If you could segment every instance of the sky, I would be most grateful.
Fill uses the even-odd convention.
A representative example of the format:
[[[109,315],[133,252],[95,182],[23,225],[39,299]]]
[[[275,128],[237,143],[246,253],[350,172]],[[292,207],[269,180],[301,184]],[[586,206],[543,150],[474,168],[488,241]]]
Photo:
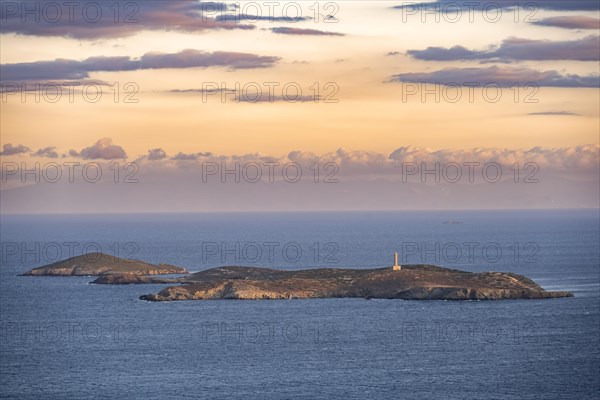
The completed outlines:
[[[2,2],[0,12],[0,100],[1,213],[247,211],[542,208],[599,208],[600,25],[598,1],[468,2],[437,1],[235,2],[170,1],[83,2],[70,6],[62,2]],[[89,176],[98,170],[102,177]]]

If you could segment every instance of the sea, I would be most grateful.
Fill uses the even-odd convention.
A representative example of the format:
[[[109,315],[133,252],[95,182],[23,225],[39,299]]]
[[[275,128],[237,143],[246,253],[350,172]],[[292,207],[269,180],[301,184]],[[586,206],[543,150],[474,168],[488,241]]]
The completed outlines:
[[[2,258],[0,273],[0,398],[23,399],[463,399],[567,400],[600,399],[600,210],[514,210],[508,211],[460,211],[233,213],[74,215],[1,215]],[[572,291],[573,298],[537,300],[467,301],[423,301],[346,299],[234,300],[151,302],[139,300],[140,295],[157,292],[167,285],[92,285],[93,277],[30,277],[18,275],[36,267],[77,255],[92,256],[97,251],[121,257],[182,266],[193,272],[225,265],[258,266],[285,269],[322,268],[371,268],[391,266],[396,251],[401,264],[431,264],[468,271],[507,271],[528,276],[546,289]]]

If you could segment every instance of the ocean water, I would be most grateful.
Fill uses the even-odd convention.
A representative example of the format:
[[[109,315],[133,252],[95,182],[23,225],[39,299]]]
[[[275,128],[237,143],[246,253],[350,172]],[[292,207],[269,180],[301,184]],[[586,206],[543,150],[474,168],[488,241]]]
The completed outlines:
[[[600,399],[600,224],[598,210],[563,211],[393,212],[367,213],[268,213],[117,215],[1,216],[2,261],[0,271],[0,398],[46,399],[85,398],[134,398],[387,399]],[[29,269],[60,259],[97,250],[152,262],[170,263],[196,271],[222,265],[252,265],[288,269],[321,267],[368,268],[391,265],[396,250],[403,264],[428,263],[472,271],[510,271],[530,277],[547,289],[574,291],[575,298],[481,302],[466,302],[339,299],[247,301],[203,301],[152,303],[137,300],[140,295],[159,291],[163,285],[90,286],[91,277],[17,277]]]

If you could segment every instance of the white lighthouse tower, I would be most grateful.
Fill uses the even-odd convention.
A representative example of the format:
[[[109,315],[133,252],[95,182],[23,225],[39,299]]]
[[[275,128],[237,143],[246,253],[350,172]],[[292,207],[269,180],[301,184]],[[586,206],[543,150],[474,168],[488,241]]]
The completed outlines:
[[[393,270],[401,270],[401,265],[398,264],[398,253],[396,252],[394,252],[394,261]]]

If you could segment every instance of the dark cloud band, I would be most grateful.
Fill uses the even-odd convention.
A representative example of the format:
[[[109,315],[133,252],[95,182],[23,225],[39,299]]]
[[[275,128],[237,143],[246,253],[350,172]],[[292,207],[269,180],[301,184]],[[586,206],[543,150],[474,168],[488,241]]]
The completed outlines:
[[[215,18],[220,13],[232,10],[232,6],[225,3],[182,0],[153,0],[147,1],[54,2],[32,1],[19,2],[15,1],[4,1],[0,3],[0,19],[2,23],[2,33],[13,33],[22,35],[45,36],[56,36],[88,40],[131,36],[138,32],[148,30],[164,30],[184,32],[198,32],[217,29],[256,29],[253,25],[237,23],[225,20],[219,20]]]
[[[542,19],[532,23],[535,25],[551,27],[555,27],[567,29],[579,29],[600,30],[600,19],[586,16],[559,16],[555,17],[550,17]]]
[[[88,78],[90,72],[113,71],[128,71],[148,69],[181,68],[187,68],[226,67],[232,69],[265,68],[273,66],[279,59],[278,57],[262,56],[247,53],[225,52],[204,52],[197,50],[189,49],[176,53],[168,54],[155,52],[147,53],[139,59],[133,59],[129,57],[91,57],[82,61],[62,59],[24,63],[4,64],[0,65],[1,81],[68,80],[83,79]]]
[[[324,31],[312,29],[308,29],[287,27],[276,27],[271,29],[274,33],[278,34],[293,35],[316,36],[345,36],[341,33]]]
[[[511,87],[516,84],[529,85],[536,85],[540,87],[562,87],[585,88],[597,88],[600,84],[600,76],[596,75],[590,76],[582,76],[574,74],[562,74],[555,70],[541,71],[528,68],[504,67],[493,66],[485,68],[450,68],[429,72],[399,74],[392,76],[389,82],[424,83],[458,86],[474,86],[497,85],[501,87]]]
[[[417,59],[432,61],[487,60],[491,59],[508,60],[566,60],[589,61],[598,61],[600,57],[600,36],[588,36],[581,39],[566,41],[532,40],[516,38],[510,38],[503,41],[497,48],[481,51],[468,49],[462,46],[455,46],[451,48],[429,47],[424,50],[410,50],[406,53]]]
[[[596,1],[584,0],[545,0],[529,1],[525,0],[521,1],[509,0],[481,0],[477,1],[463,0],[439,0],[435,1],[408,1],[402,2],[392,8],[399,9],[423,9],[446,12],[456,11],[458,8],[462,10],[470,10],[505,9],[519,7],[527,7],[535,9],[539,9],[569,11],[595,11],[600,10],[600,3]]]

